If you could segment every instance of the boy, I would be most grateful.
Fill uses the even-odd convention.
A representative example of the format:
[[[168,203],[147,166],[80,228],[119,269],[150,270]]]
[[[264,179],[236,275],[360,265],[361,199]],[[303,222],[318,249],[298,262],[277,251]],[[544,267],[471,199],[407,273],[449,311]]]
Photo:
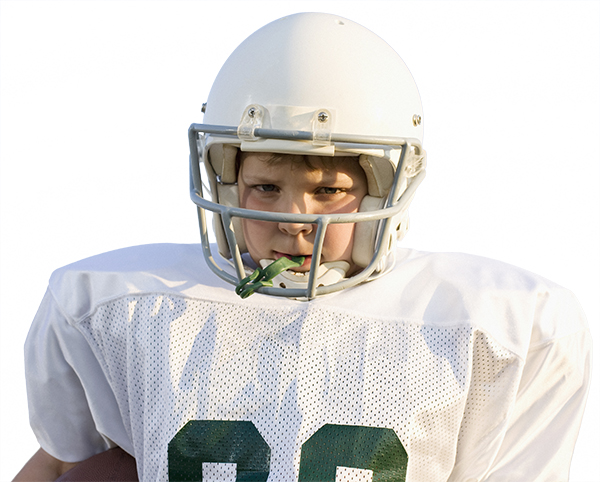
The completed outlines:
[[[353,22],[326,14],[299,14],[271,23],[248,38],[225,63],[207,100],[204,124],[190,126],[192,198],[199,208],[204,257],[217,279],[204,266],[196,246],[147,246],[108,253],[64,268],[54,273],[27,342],[27,365],[32,424],[43,448],[23,470],[52,469],[56,476],[73,464],[117,445],[135,457],[140,480],[366,480],[566,480],[589,381],[590,333],[571,293],[536,276],[496,262],[467,256],[396,250],[396,242],[407,229],[407,206],[424,174],[425,154],[422,148],[422,113],[417,89],[405,65],[382,40]],[[234,265],[235,274],[214,257],[207,238],[206,208],[213,211],[219,252]]]

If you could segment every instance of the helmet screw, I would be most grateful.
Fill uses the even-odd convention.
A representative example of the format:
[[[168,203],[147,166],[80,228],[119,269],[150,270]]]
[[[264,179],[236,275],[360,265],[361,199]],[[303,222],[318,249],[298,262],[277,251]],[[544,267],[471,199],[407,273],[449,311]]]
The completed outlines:
[[[248,116],[252,118],[255,117],[256,113],[256,109],[253,107],[251,107],[248,111]]]
[[[412,120],[415,127],[420,125],[422,120],[420,115],[416,114],[414,115]]]
[[[206,112],[207,103],[203,103],[201,108],[201,112],[204,113]]]
[[[322,123],[326,122],[328,119],[328,114],[325,112],[320,112],[317,116],[318,121]]]

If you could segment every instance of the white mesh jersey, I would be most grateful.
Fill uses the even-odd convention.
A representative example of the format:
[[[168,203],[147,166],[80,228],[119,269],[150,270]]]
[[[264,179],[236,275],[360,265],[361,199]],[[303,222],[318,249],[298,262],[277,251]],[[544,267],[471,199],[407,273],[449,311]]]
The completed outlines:
[[[117,444],[136,457],[140,480],[235,480],[303,481],[348,480],[445,481],[567,481],[571,456],[582,416],[589,381],[591,341],[580,307],[570,292],[531,273],[490,260],[459,254],[432,254],[400,249],[395,270],[378,280],[307,303],[257,294],[243,301],[205,266],[199,245],[150,245],[116,251],[84,260],[54,272],[26,343],[26,366],[31,424],[43,448],[62,461],[79,461]]]

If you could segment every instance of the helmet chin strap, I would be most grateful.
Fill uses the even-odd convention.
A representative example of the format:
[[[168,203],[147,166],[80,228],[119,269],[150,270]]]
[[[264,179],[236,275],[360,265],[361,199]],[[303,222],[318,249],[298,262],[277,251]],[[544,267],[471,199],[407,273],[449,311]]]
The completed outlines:
[[[319,265],[317,275],[317,287],[322,286],[327,286],[338,282],[345,278],[350,268],[350,264],[345,261],[335,261],[331,262],[326,262]],[[273,279],[273,286],[284,288],[301,289],[306,289],[310,276],[310,271],[304,272],[299,272],[288,270],[278,273]],[[273,259],[261,259],[260,264],[263,269],[275,262]]]

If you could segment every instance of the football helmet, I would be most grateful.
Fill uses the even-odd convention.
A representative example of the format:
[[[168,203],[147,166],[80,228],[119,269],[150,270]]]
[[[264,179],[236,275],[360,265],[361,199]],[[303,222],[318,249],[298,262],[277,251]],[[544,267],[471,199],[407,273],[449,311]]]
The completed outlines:
[[[237,286],[253,270],[244,264],[246,248],[241,223],[243,218],[275,222],[313,224],[317,230],[309,274],[303,277],[284,272],[275,277],[273,288],[266,282],[256,292],[299,299],[309,299],[356,285],[379,276],[392,266],[396,241],[402,238],[408,227],[407,208],[425,174],[425,152],[422,147],[423,117],[420,97],[414,80],[401,58],[385,41],[359,24],[334,15],[321,13],[302,13],[285,17],[267,24],[242,42],[223,65],[215,80],[203,109],[203,124],[193,124],[189,127],[191,196],[198,209],[204,255],[211,269],[225,280]],[[358,156],[368,182],[368,191],[357,213],[318,215],[247,210],[239,207],[236,157],[239,151],[327,156]],[[328,224],[355,222],[352,262],[364,269],[347,279],[345,263],[320,264],[321,249]],[[215,260],[209,244],[206,210],[213,212],[214,230],[220,255],[231,263],[235,272],[223,268]],[[259,260],[264,269],[273,260]]]

